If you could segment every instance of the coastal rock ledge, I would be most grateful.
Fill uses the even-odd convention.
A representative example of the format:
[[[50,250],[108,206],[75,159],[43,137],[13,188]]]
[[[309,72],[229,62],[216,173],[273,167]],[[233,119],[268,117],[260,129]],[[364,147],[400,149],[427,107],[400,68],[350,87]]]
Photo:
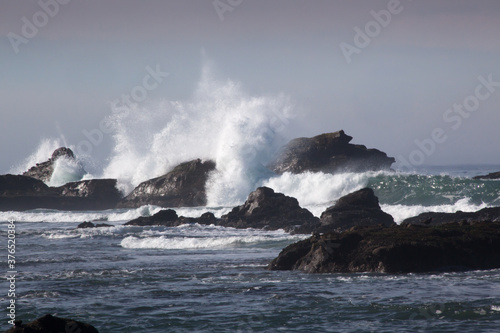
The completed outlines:
[[[308,273],[334,273],[367,272],[401,273],[443,271],[458,271],[500,268],[500,223],[490,222],[479,222],[477,223],[452,223],[439,226],[418,226],[414,225],[386,227],[356,227],[341,233],[316,234],[309,238],[286,247],[267,267],[271,270],[301,270]]]

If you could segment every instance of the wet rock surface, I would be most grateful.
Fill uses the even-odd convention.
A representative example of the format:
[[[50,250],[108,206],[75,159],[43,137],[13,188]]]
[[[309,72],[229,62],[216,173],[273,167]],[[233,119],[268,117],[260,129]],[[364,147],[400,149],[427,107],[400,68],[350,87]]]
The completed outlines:
[[[323,134],[310,138],[297,138],[290,141],[281,151],[276,160],[269,164],[270,169],[279,174],[286,172],[296,173],[301,173],[307,171],[333,173],[346,171],[359,172],[378,170],[388,170],[395,161],[395,159],[387,156],[387,154],[376,149],[368,149],[363,145],[359,145],[351,144],[352,137],[347,135],[342,130],[337,132]]]
[[[286,247],[269,265],[270,270],[300,270],[310,273],[382,272],[389,273],[398,273],[489,269],[500,268],[500,223],[490,222],[478,222],[467,224],[454,223],[438,226],[418,226],[414,225],[385,227],[357,227],[341,233],[334,233],[316,234],[309,238]]]
[[[140,184],[118,204],[118,208],[137,208],[144,205],[156,205],[162,207],[189,207],[202,206],[206,205],[206,197],[205,186],[210,172],[216,169],[214,161],[202,161],[198,159],[192,161],[186,162],[179,165],[163,176],[148,180]]]

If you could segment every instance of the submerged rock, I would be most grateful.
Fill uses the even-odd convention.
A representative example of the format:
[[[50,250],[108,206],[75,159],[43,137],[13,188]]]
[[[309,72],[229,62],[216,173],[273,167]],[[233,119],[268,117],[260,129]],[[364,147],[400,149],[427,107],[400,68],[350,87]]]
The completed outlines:
[[[26,324],[22,324],[22,321],[16,321],[14,326],[4,332],[7,333],[60,333],[64,332],[93,333],[98,333],[98,330],[94,327],[92,325],[70,319],[56,317],[48,314],[44,316]]]
[[[182,224],[176,212],[170,208],[166,210],[162,210],[151,216],[145,217],[139,217],[128,222],[124,225],[135,226],[171,226],[169,227],[176,226]]]
[[[52,155],[46,162],[38,163],[27,171],[23,173],[23,176],[28,176],[33,178],[38,179],[46,183],[50,181],[54,171],[54,167],[56,162],[59,158],[64,158],[76,161],[75,156],[72,150],[66,147],[62,147],[55,150]],[[82,177],[84,173],[85,173],[82,167]]]
[[[317,234],[310,238],[288,246],[270,263],[268,268],[272,270],[300,270],[310,273],[384,272],[389,273],[398,273],[444,271],[491,269],[500,268],[500,223],[486,222],[480,222],[466,225],[450,224],[432,227],[421,226],[359,227],[340,233],[331,232],[321,235]]]
[[[481,175],[473,177],[473,179],[477,180],[490,179],[500,179],[500,171],[498,172],[496,172],[490,173],[486,175]]]
[[[386,170],[390,168],[395,159],[376,149],[368,149],[363,145],[359,145],[349,144],[353,137],[346,135],[342,129],[341,131],[323,134],[310,138],[297,138],[292,140],[284,147],[276,160],[269,165],[270,169],[279,174],[286,172],[296,173],[300,173],[308,171],[315,172],[323,172],[332,173],[345,171],[360,172],[376,170]]]
[[[417,225],[439,225],[451,223],[457,223],[459,222],[464,223],[488,221],[500,222],[500,207],[492,207],[488,208],[485,208],[475,212],[466,212],[458,211],[454,213],[445,213],[429,212],[423,213],[417,216],[408,218],[403,221],[400,225],[406,225],[410,224]]]
[[[68,183],[59,187],[50,187],[40,180],[31,177],[19,175],[0,175],[0,211],[6,211],[11,210],[18,211],[35,209],[39,208],[65,210],[97,210],[114,208],[116,204],[121,198],[121,193],[117,190],[116,185],[117,181],[114,179],[98,179],[75,182]]]
[[[87,221],[85,221],[81,223],[77,226],[78,229],[91,228],[109,227],[113,227],[113,225],[102,223],[98,224],[100,223],[95,224],[91,222]]]
[[[140,184],[118,204],[118,208],[137,208],[144,205],[156,205],[162,207],[189,207],[202,206],[206,205],[206,196],[205,187],[208,176],[211,171],[215,170],[215,163],[212,161],[202,161],[199,159],[180,164],[167,174],[163,176],[148,180]]]

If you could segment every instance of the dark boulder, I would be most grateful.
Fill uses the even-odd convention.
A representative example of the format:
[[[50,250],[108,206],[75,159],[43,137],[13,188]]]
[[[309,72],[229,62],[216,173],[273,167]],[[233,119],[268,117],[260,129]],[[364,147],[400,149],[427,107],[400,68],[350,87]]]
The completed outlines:
[[[387,273],[398,273],[444,271],[490,269],[500,268],[500,223],[488,222],[478,222],[464,225],[456,223],[432,227],[411,225],[407,226],[379,227],[356,227],[341,233],[330,232],[322,235],[316,234],[308,239],[293,244],[287,247],[270,263],[268,268],[272,270],[300,270],[310,273],[382,272]]]
[[[125,223],[125,225],[132,226],[161,226],[174,227],[185,224],[196,223],[206,225],[217,224],[221,221],[215,217],[213,213],[209,212],[204,213],[199,217],[187,217],[181,216],[179,217],[175,211],[171,209],[165,209],[167,210],[162,210],[151,216],[143,217],[139,217],[130,221]]]
[[[280,193],[275,193],[272,189],[265,187],[260,187],[249,195],[247,200],[243,205],[235,207],[228,214],[224,215],[220,218],[216,218],[212,213],[208,212],[203,214],[198,218],[178,216],[174,210],[169,209],[160,211],[152,216],[146,217],[140,217],[126,223],[125,225],[148,226],[167,226],[172,227],[188,223],[195,223],[207,225],[213,225],[238,228],[251,228],[271,230],[284,229],[288,231],[292,231],[301,226],[307,225],[310,231],[319,225],[319,219],[315,217],[306,209],[300,207],[297,200]]]
[[[68,183],[59,187],[49,187],[40,180],[31,177],[19,175],[0,175],[0,211],[19,211],[40,208],[64,210],[92,210],[109,209],[114,208],[116,204],[120,199],[121,195],[116,186],[117,181],[113,179],[97,179]]]
[[[473,177],[473,179],[477,180],[492,179],[500,179],[500,170],[499,172],[495,172],[485,175],[481,175]]]
[[[500,207],[492,207],[490,208],[485,208],[475,212],[466,212],[458,211],[454,213],[445,213],[429,212],[423,213],[417,216],[405,219],[401,224],[404,225],[412,224],[417,225],[441,225],[443,224],[463,222],[468,223],[475,221],[489,221],[500,222]]]
[[[92,228],[109,227],[113,227],[113,225],[111,225],[103,223],[98,224],[100,223],[95,224],[91,222],[87,221],[78,224],[77,228],[79,229]]]
[[[58,158],[66,158],[71,160],[75,160],[75,156],[72,150],[66,147],[62,147],[55,150],[50,158],[46,161],[41,163],[37,163],[36,166],[31,167],[28,171],[24,172],[23,175],[38,179],[46,183],[50,181],[54,170],[54,165]]]
[[[342,129],[341,131],[323,134],[310,138],[297,138],[290,141],[282,150],[276,160],[269,164],[270,169],[279,174],[286,172],[296,173],[300,173],[308,171],[333,173],[346,171],[359,172],[378,170],[386,170],[390,168],[395,159],[376,149],[368,149],[363,145],[359,145],[349,144],[353,137],[346,135]]]
[[[179,221],[177,213],[171,209],[162,210],[151,216],[145,217],[139,217],[128,222],[124,225],[133,226],[171,226],[177,226],[183,223]]]
[[[231,212],[222,216],[219,225],[238,228],[252,228],[273,230],[282,229],[290,231],[303,225],[315,226],[318,225],[318,218],[313,216],[313,214],[306,209],[300,207],[296,198],[286,196],[281,193],[275,193],[273,189],[266,187],[259,187],[249,195],[246,201],[243,205],[233,208]]]
[[[90,333],[98,333],[98,330],[94,327],[92,325],[70,319],[55,317],[49,314],[44,316],[26,324],[22,324],[22,321],[16,321],[14,326],[4,332],[7,333],[58,333],[67,332]]]
[[[145,205],[156,205],[162,207],[189,207],[202,206],[206,205],[206,198],[205,185],[210,172],[216,169],[213,161],[202,161],[199,159],[180,164],[167,174],[163,176],[148,180],[140,184],[118,204],[118,208],[136,208]]]
[[[321,226],[315,230],[318,232],[337,231],[344,231],[355,226],[374,226],[378,225],[387,226],[395,225],[393,217],[381,210],[378,199],[371,188],[365,188],[349,194],[339,199],[336,204],[328,208],[322,213],[320,218]]]

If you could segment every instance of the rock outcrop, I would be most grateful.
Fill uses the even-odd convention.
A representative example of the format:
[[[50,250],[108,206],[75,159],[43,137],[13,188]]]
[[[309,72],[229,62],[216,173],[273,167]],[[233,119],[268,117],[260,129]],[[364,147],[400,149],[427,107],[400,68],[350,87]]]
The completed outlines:
[[[265,187],[260,187],[251,193],[244,204],[233,208],[232,211],[220,218],[216,218],[212,213],[208,212],[197,218],[178,217],[175,211],[170,209],[163,210],[149,217],[140,217],[126,223],[126,225],[147,226],[167,226],[171,227],[189,223],[197,223],[207,225],[213,224],[219,226],[239,228],[251,228],[271,230],[283,229],[288,231],[292,231],[303,225],[310,225],[315,226],[319,225],[319,219],[306,209],[300,207],[297,200],[280,193],[275,193],[272,189]]]
[[[177,226],[182,224],[177,214],[174,210],[170,209],[165,209],[167,210],[162,210],[151,216],[146,217],[142,217],[142,216],[127,222],[125,225],[134,226],[166,226],[170,227]]]
[[[56,317],[49,314],[44,316],[26,324],[22,324],[22,321],[16,321],[14,326],[4,332],[7,333],[55,333],[68,332],[91,333],[98,333],[97,329],[91,325],[82,322],[64,318]]]
[[[78,223],[77,229],[95,228],[108,227],[113,227],[113,225],[103,223],[99,223],[95,224],[93,222],[87,221],[85,221],[79,224]]]
[[[249,195],[246,201],[243,205],[233,208],[231,212],[221,217],[222,221],[219,225],[238,228],[253,228],[273,230],[282,229],[290,231],[303,225],[318,225],[318,218],[313,216],[313,214],[306,209],[300,207],[297,199],[285,195],[281,193],[276,193],[273,189],[266,187],[259,187]]]
[[[500,179],[500,170],[499,172],[495,172],[485,175],[481,175],[473,177],[473,179],[478,180],[490,179],[491,180]]]
[[[403,221],[400,225],[406,225],[410,224],[417,225],[429,225],[433,226],[451,223],[457,223],[461,222],[464,223],[487,221],[500,222],[500,207],[492,207],[490,208],[484,208],[475,212],[466,212],[458,211],[454,213],[445,213],[429,212],[423,213],[417,216],[408,218]]]
[[[310,138],[297,138],[292,140],[284,147],[276,160],[269,164],[270,169],[279,174],[286,172],[297,173],[301,173],[307,171],[333,173],[346,171],[359,172],[377,170],[385,170],[390,168],[395,159],[376,149],[368,149],[363,145],[359,145],[349,144],[353,137],[346,135],[342,129],[341,131],[323,134]]]
[[[387,273],[398,273],[465,270],[490,269],[500,268],[500,223],[488,222],[479,222],[466,225],[455,223],[432,227],[424,226],[358,227],[342,233],[328,233],[321,235],[317,234],[308,239],[298,242],[287,247],[270,263],[268,268],[272,270],[300,270],[310,273],[382,272]]]
[[[46,183],[50,181],[54,170],[54,166],[56,162],[59,158],[66,158],[70,160],[75,160],[75,156],[72,150],[66,147],[62,147],[55,150],[50,158],[46,161],[41,163],[37,163],[36,166],[31,167],[29,170],[23,173],[23,176],[28,176],[33,178],[38,179]]]
[[[189,207],[202,206],[206,205],[206,198],[205,185],[210,172],[216,169],[213,161],[202,161],[198,159],[180,164],[167,174],[163,176],[148,180],[140,184],[118,204],[118,208],[136,208],[147,204],[156,205],[162,207]]]
[[[7,211],[12,210],[19,211],[40,208],[64,210],[98,210],[114,208],[117,203],[121,198],[121,193],[117,190],[116,185],[117,181],[114,179],[98,179],[75,182],[68,183],[59,187],[50,187],[40,180],[30,177],[19,175],[8,175],[0,175],[0,211]]]
[[[364,188],[340,198],[333,206],[329,207],[322,213],[320,218],[321,226],[314,231],[319,232],[335,231],[339,232],[344,231],[356,226],[374,226],[378,225],[387,226],[395,225],[393,217],[381,210],[378,199],[371,188]]]

